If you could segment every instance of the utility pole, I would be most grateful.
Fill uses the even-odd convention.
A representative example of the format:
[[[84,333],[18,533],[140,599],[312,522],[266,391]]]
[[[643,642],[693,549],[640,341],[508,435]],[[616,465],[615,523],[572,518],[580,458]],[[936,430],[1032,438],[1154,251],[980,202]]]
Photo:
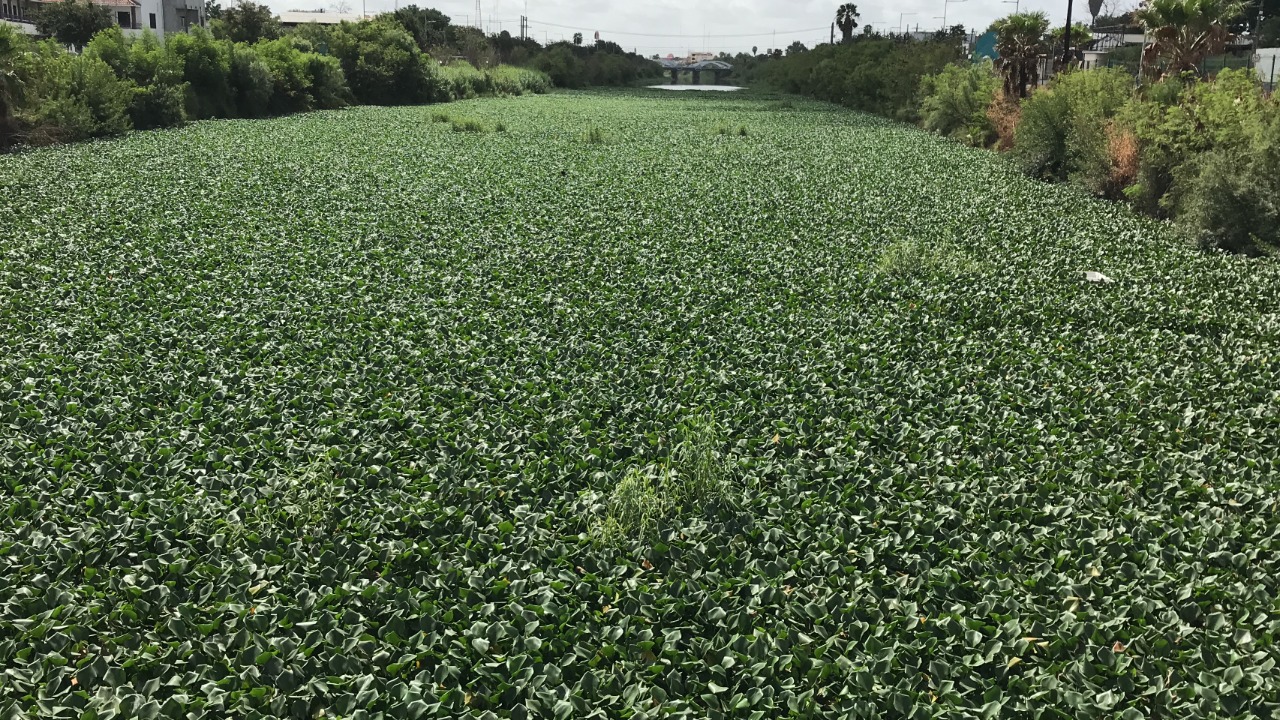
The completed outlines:
[[[1066,70],[1069,65],[1071,57],[1071,42],[1072,20],[1072,12],[1073,4],[1072,0],[1068,0],[1066,23],[1064,35],[1064,46],[1063,69]]]
[[[900,22],[898,28],[899,32],[905,34],[910,33],[909,27],[904,25],[904,20],[906,15],[915,15],[918,13],[912,12],[905,12],[900,14]]]
[[[834,44],[834,40],[835,24],[834,21],[831,25],[830,34],[830,44]]]

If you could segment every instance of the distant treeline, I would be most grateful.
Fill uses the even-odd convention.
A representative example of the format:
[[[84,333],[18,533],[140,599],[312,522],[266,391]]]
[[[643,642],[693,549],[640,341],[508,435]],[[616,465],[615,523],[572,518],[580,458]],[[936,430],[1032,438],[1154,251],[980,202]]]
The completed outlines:
[[[784,56],[778,51],[741,62],[747,79],[754,84],[764,85],[788,92],[837,103],[862,111],[909,122],[917,122],[919,105],[918,91],[922,77],[934,74],[962,57],[964,29],[958,25],[952,33],[939,33],[933,40],[921,41],[875,35],[860,36],[848,43],[820,45],[810,50],[793,45]]]
[[[40,27],[54,37],[36,41],[0,24],[0,150],[19,143],[41,145],[122,134],[128,130],[172,127],[196,119],[261,117],[358,104],[395,105],[443,102],[489,94],[545,93],[552,86],[624,85],[658,72],[655,64],[607,42],[584,47],[562,42],[547,47],[503,33],[486,37],[477,29],[454,26],[441,12],[409,6],[367,21],[331,25],[307,24],[287,32],[265,6],[244,3],[225,10],[211,6],[212,26],[168,35],[163,43],[147,30],[139,38],[127,38],[96,7],[79,0],[65,0],[52,6]]]

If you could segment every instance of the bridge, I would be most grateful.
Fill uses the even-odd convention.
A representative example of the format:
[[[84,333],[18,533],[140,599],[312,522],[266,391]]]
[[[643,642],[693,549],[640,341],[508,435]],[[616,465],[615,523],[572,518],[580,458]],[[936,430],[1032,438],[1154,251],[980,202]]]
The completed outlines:
[[[665,70],[670,73],[672,86],[679,83],[679,76],[681,72],[690,72],[692,76],[692,84],[700,84],[701,73],[705,71],[713,73],[714,84],[719,85],[724,84],[724,79],[732,72],[733,68],[731,64],[717,60],[707,60],[691,62],[685,59],[661,59],[657,61]]]

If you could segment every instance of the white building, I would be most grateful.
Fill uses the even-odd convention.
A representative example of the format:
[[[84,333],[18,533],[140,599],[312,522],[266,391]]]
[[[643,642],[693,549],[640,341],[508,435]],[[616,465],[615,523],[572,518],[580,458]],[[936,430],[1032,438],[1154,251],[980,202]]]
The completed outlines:
[[[1274,90],[1280,80],[1280,48],[1262,48],[1257,50],[1253,58],[1253,63],[1259,75],[1260,79],[1268,89]]]
[[[90,0],[94,4],[104,8],[108,11],[114,23],[122,29],[127,36],[137,36],[146,30],[150,30],[163,39],[165,33],[184,32],[195,26],[203,26],[207,23],[203,0]],[[24,33],[36,35],[35,19],[43,5],[60,0],[0,0],[0,21],[16,26]]]
[[[310,23],[322,25],[335,25],[345,22],[358,22],[366,18],[358,13],[345,13],[327,12],[323,10],[311,11],[299,11],[295,10],[282,12],[278,15],[283,28],[291,28]]]

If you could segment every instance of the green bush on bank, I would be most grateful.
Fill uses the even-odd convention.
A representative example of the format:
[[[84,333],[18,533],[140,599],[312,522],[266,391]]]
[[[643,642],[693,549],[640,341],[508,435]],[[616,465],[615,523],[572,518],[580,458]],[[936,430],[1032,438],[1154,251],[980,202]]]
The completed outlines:
[[[1104,194],[1110,173],[1109,148],[1107,130],[1109,123],[1128,103],[1133,91],[1133,78],[1119,69],[1103,69],[1060,74],[1048,88],[1035,92],[1022,103],[1022,117],[1016,131],[1013,158],[1023,171],[1032,176],[1050,180],[1076,180],[1098,194]]]
[[[1136,209],[1155,216],[1176,219],[1203,248],[1258,254],[1280,245],[1280,102],[1267,98],[1256,75],[1250,69],[1226,69],[1207,81],[1192,75],[1169,78],[1138,89],[1127,70],[1102,68],[1064,73],[1021,103],[1010,158],[1027,174],[1044,180],[1073,182],[1100,196],[1129,199]],[[921,82],[920,114],[923,127],[976,145],[991,144],[973,141],[985,129],[976,106],[988,97],[992,109],[1003,99],[983,92],[997,78],[988,67],[958,64]]]
[[[127,130],[173,127],[191,119],[252,118],[361,104],[398,105],[443,102],[486,95],[517,95],[548,92],[553,86],[624,85],[657,72],[657,66],[606,41],[585,48],[562,43],[547,49],[505,34],[489,37],[468,29],[449,26],[447,17],[439,16],[449,32],[415,36],[400,18],[419,15],[409,12],[331,26],[308,24],[284,34],[252,23],[219,21],[213,33],[201,27],[171,35],[163,45],[149,30],[137,38],[126,38],[118,27],[102,31],[88,43],[82,60],[52,41],[33,41],[8,26],[0,26],[0,151],[18,142],[44,144],[121,134]],[[422,47],[422,38],[446,43],[430,50],[442,57],[462,55],[469,58],[440,67]],[[270,18],[269,8],[247,4],[246,17]],[[516,67],[505,62],[522,62],[554,70],[554,76],[533,67]]]
[[[969,65],[950,64],[936,74],[924,76],[920,82],[920,115],[922,127],[977,147],[985,147],[995,140],[995,129],[986,112],[995,97],[999,83],[989,63]]]

